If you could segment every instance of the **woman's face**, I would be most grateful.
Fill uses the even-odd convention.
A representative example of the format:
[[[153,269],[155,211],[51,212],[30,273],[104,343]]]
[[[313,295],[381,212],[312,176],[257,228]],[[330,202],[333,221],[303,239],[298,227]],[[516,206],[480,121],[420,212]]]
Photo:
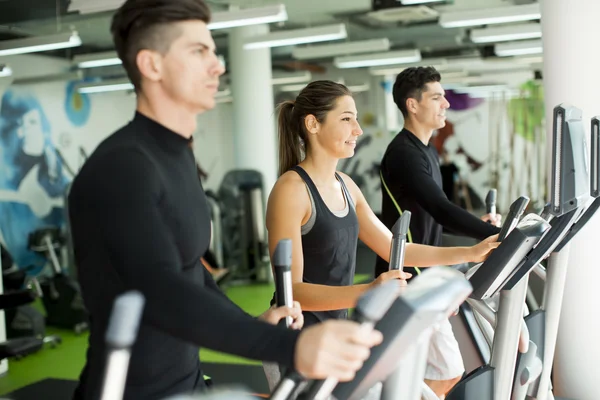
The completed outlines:
[[[42,127],[42,122],[39,110],[33,109],[24,114],[21,121],[21,125],[18,129],[18,136],[23,139],[23,150],[27,155],[34,156],[38,156],[42,155],[44,151],[45,139]]]
[[[321,148],[330,155],[336,158],[341,159],[353,157],[358,138],[363,132],[358,122],[355,102],[351,96],[342,96],[336,102],[336,107],[328,113],[323,123],[316,124],[314,139],[310,146]]]

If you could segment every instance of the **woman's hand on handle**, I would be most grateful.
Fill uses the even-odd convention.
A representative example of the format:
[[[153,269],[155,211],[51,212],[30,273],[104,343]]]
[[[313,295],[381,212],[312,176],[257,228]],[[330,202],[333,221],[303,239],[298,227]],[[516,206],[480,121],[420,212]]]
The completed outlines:
[[[476,263],[485,261],[493,251],[495,249],[501,244],[498,241],[499,234],[496,234],[487,238],[478,244],[470,248],[471,251],[470,262],[474,262]]]
[[[398,270],[390,270],[378,276],[371,284],[372,288],[382,284],[388,280],[395,279],[399,280],[400,286],[406,286],[407,284],[406,280],[410,278],[412,274]]]
[[[289,316],[292,317],[293,322],[290,328],[298,330],[302,328],[304,321],[301,307],[299,302],[294,301],[292,308],[284,306],[278,307],[273,306],[269,309],[257,318],[273,325],[277,325],[279,321]]]

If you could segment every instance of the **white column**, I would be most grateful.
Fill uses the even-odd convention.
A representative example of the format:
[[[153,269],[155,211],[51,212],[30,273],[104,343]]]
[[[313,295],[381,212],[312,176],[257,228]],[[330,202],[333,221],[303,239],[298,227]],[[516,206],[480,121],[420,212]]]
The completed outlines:
[[[275,182],[277,175],[277,140],[275,127],[274,98],[271,82],[272,78],[272,70],[270,48],[249,50],[243,48],[244,39],[269,33],[268,25],[255,25],[232,29],[229,38],[229,62],[231,81],[231,88],[233,99],[233,119],[235,168],[242,169],[254,169],[259,171],[263,174],[265,193],[267,197]]]
[[[555,395],[582,400],[595,400],[600,398],[598,363],[600,359],[600,342],[597,337],[600,330],[600,298],[598,291],[600,272],[597,249],[600,232],[600,216],[596,215],[570,244],[569,268],[567,277],[555,358],[554,375]],[[548,150],[550,155],[551,147],[552,109],[559,103],[569,103],[583,110],[583,117],[589,142],[589,121],[592,116],[600,114],[600,102],[597,97],[600,90],[600,55],[593,45],[594,38],[600,38],[600,25],[596,17],[600,14],[600,2],[596,0],[541,0],[544,55],[543,71],[546,111]]]

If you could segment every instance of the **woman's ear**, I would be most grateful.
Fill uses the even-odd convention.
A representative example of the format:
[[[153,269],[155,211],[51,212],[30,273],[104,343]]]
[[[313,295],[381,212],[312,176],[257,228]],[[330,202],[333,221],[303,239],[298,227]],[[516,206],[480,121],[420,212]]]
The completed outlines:
[[[318,121],[314,115],[310,114],[305,117],[304,121],[306,130],[309,134],[317,134],[319,129],[320,125]]]

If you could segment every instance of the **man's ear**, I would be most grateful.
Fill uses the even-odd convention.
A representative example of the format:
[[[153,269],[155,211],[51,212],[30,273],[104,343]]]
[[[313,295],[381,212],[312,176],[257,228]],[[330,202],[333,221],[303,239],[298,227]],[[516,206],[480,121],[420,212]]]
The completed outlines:
[[[162,73],[163,67],[162,59],[158,53],[151,50],[146,49],[139,51],[136,57],[136,61],[138,69],[143,77],[151,81],[158,81],[162,77]]]
[[[415,115],[418,109],[418,103],[416,99],[412,98],[408,98],[406,101],[406,108],[408,112]]]

